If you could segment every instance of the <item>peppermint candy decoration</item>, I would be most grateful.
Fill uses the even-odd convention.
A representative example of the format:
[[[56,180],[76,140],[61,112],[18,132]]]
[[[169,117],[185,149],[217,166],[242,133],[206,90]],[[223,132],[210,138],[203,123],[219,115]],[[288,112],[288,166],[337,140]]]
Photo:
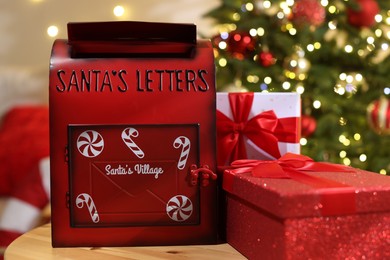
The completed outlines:
[[[87,130],[80,134],[77,140],[77,147],[79,151],[83,156],[91,158],[97,156],[103,151],[104,147],[104,142],[103,138],[98,132],[91,130]]]
[[[132,138],[134,138],[138,137],[139,133],[135,128],[130,127],[125,129],[124,129],[121,136],[123,141],[132,152],[139,158],[143,158],[145,155],[144,153],[134,141]]]
[[[173,144],[173,147],[177,149],[179,149],[181,146],[182,148],[178,163],[177,162],[177,167],[179,170],[183,170],[185,168],[187,160],[189,155],[190,149],[190,141],[187,137],[183,136],[180,136],[176,138]]]
[[[188,219],[191,215],[193,211],[193,206],[191,200],[187,197],[183,195],[178,195],[173,197],[167,202],[166,207],[166,211],[169,217],[173,220],[177,222],[182,222]]]
[[[83,208],[85,204],[86,205],[92,220],[94,223],[98,223],[100,219],[99,218],[98,212],[92,198],[89,194],[85,193],[82,193],[78,195],[76,199],[76,206],[79,208]]]

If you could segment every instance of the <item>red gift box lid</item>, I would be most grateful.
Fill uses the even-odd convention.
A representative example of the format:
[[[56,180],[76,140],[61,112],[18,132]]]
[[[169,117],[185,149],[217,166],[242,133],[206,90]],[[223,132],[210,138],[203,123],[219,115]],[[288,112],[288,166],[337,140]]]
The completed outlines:
[[[242,173],[235,173],[230,170],[225,170],[223,178],[223,188],[231,195],[255,206],[271,214],[280,218],[308,217],[353,214],[375,212],[383,212],[390,211],[390,177],[371,172],[355,169],[350,172],[312,172],[307,174],[316,176],[338,182],[343,185],[348,186],[343,188],[315,188],[292,179],[281,179],[263,178],[253,177],[250,172]]]

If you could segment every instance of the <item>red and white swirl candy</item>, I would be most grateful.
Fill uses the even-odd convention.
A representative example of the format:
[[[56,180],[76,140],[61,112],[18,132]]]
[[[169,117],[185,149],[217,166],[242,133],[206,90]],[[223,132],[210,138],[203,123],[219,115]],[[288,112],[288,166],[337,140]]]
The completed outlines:
[[[180,136],[176,138],[173,144],[173,147],[177,149],[180,149],[178,148],[182,147],[181,153],[177,164],[177,168],[180,170],[182,170],[185,168],[187,160],[189,155],[190,149],[191,144],[189,139],[187,137],[183,136]]]
[[[130,127],[125,129],[124,129],[121,136],[123,141],[132,152],[139,158],[143,158],[145,155],[144,153],[138,145],[134,142],[133,138],[134,138],[138,137],[139,133],[135,128]]]
[[[169,217],[173,220],[178,222],[182,222],[188,219],[191,215],[193,210],[193,206],[191,200],[187,197],[183,195],[179,195],[172,197],[167,203],[166,207],[166,211]]]
[[[76,202],[76,206],[79,208],[83,208],[84,205],[86,205],[92,220],[94,223],[98,223],[99,221],[99,217],[98,212],[92,198],[89,194],[85,193],[82,193],[78,195],[75,202]]]
[[[77,147],[80,153],[86,157],[92,158],[97,156],[103,151],[104,147],[104,142],[103,138],[98,132],[91,130],[87,130],[80,134],[77,140]]]

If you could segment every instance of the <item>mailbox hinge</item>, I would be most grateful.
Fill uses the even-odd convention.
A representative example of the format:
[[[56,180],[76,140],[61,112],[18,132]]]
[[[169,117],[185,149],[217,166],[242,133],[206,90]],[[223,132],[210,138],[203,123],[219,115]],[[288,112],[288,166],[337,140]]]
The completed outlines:
[[[66,197],[65,195],[66,199],[65,197],[66,201],[66,208],[69,208],[70,206],[70,196],[69,192],[66,192]]]
[[[69,160],[69,151],[68,146],[65,147],[64,156],[64,160],[67,164]]]

